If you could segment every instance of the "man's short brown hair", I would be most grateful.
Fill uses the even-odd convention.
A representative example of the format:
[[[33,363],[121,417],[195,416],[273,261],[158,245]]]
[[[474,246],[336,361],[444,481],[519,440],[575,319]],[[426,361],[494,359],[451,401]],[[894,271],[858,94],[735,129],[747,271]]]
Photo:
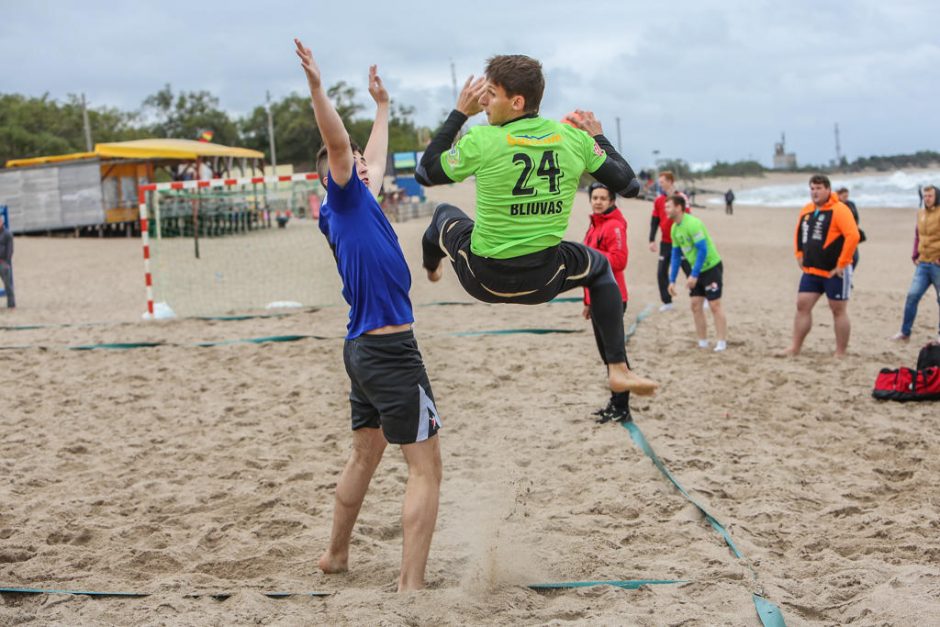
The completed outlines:
[[[815,174],[810,178],[809,183],[811,185],[822,185],[828,189],[831,189],[831,184],[830,179],[826,176],[822,174]]]
[[[485,72],[488,80],[504,89],[509,98],[520,94],[525,99],[525,113],[538,113],[544,90],[545,83],[541,63],[534,59],[525,55],[495,55],[488,60]]]
[[[683,211],[687,208],[686,201],[684,196],[680,194],[675,194],[668,198],[674,205],[680,207]]]
[[[675,182],[675,177],[672,171],[665,170],[659,173],[659,177],[662,177],[673,183]]]
[[[319,176],[321,185],[326,189],[327,183],[327,177],[329,169],[328,158],[328,153],[327,146],[324,144],[317,152],[315,163],[316,165],[316,170]],[[358,153],[362,154],[362,151],[356,142],[350,140],[350,146],[353,153]]]
[[[933,185],[926,185],[921,190],[924,194],[928,191],[933,191],[935,196],[934,199],[934,206],[936,206],[937,200],[937,188]],[[925,204],[926,207],[926,201],[924,204]]]

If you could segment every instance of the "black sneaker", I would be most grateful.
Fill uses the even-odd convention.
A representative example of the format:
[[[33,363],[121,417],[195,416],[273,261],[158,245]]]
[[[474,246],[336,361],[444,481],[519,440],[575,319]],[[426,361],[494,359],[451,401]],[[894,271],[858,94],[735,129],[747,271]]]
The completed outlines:
[[[611,409],[613,405],[612,401],[609,401],[607,406],[603,408],[596,410],[591,414],[594,416],[600,416],[611,410]]]
[[[611,403],[609,403],[607,407],[594,414],[598,416],[596,420],[597,424],[602,424],[612,421],[621,423],[624,422],[632,421],[632,417],[628,406],[618,407]]]

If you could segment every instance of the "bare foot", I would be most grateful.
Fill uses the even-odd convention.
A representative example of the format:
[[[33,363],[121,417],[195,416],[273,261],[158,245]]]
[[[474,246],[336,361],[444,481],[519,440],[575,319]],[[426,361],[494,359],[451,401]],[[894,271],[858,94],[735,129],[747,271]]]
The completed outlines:
[[[437,282],[441,279],[443,272],[443,263],[439,263],[438,267],[434,270],[427,270],[427,275],[430,282]]]
[[[842,352],[836,351],[832,356],[836,359],[844,359],[848,356],[846,352]]]
[[[616,393],[629,391],[639,396],[650,396],[654,394],[659,384],[649,379],[644,378],[627,369],[624,363],[619,365],[613,365],[609,367],[609,386],[611,390]]]
[[[778,356],[783,357],[794,357],[798,355],[800,351],[791,346],[784,351],[778,353]]]
[[[348,556],[341,558],[340,557],[331,555],[327,550],[319,560],[318,566],[323,573],[328,574],[334,574],[346,572],[348,569]]]
[[[399,583],[398,592],[410,592],[424,589],[424,582],[416,583],[406,582],[400,578]]]

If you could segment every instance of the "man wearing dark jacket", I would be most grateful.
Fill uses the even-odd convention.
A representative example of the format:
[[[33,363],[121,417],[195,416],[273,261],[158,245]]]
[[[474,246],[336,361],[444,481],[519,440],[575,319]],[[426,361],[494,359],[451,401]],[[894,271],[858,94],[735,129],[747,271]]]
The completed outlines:
[[[15,307],[15,298],[11,263],[14,247],[13,236],[5,226],[3,220],[0,218],[0,280],[6,293],[7,307],[11,309]]]
[[[584,240],[585,245],[601,253],[608,261],[621,294],[624,313],[627,306],[628,295],[624,274],[628,259],[627,223],[622,213],[615,205],[616,194],[603,184],[595,182],[589,186],[588,191],[592,210],[589,227]],[[621,422],[631,420],[629,405],[629,392],[613,392],[607,407],[595,412],[600,423],[614,420]],[[591,319],[595,338],[602,361],[607,364],[604,352],[602,338],[597,324],[591,315],[590,291],[585,288],[583,317]]]

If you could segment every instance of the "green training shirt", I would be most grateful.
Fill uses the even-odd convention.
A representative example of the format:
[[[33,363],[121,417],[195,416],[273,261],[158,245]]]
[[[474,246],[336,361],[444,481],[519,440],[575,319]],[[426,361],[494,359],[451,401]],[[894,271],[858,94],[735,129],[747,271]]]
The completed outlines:
[[[503,259],[516,257],[540,251],[560,243],[566,231],[574,198],[582,172],[594,172],[607,160],[607,155],[586,132],[560,122],[540,117],[519,118],[502,126],[475,126],[449,151],[441,155],[441,167],[452,181],[462,181],[471,176],[476,175],[476,218],[471,237],[471,251],[478,256]]]
[[[696,263],[698,252],[694,244],[704,239],[707,244],[707,253],[700,272],[708,271],[722,261],[706,228],[700,219],[690,214],[684,214],[680,223],[673,223],[671,230],[672,245],[680,247],[683,255],[688,262],[694,267]]]

